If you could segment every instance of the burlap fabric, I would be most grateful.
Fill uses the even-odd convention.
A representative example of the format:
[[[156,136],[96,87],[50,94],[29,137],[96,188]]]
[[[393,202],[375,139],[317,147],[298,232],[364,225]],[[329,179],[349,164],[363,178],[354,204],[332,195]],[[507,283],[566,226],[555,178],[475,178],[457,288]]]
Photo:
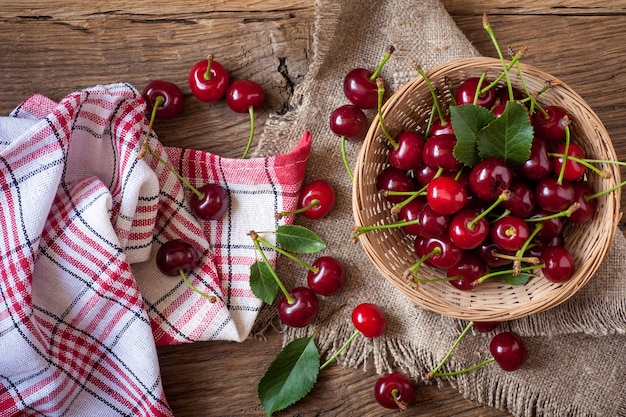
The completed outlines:
[[[342,78],[352,67],[374,67],[389,44],[396,46],[396,52],[382,73],[388,90],[394,90],[416,75],[408,63],[413,58],[426,69],[452,59],[478,55],[476,51],[463,35],[437,0],[353,0],[331,1],[317,1],[312,63],[305,79],[298,87],[293,102],[294,110],[282,117],[269,120],[257,151],[259,156],[274,154],[293,147],[305,128],[313,133],[313,149],[307,170],[307,180],[323,178],[333,182],[339,198],[335,209],[325,220],[312,222],[298,216],[295,222],[319,232],[329,245],[324,253],[343,259],[349,269],[349,279],[341,294],[321,301],[321,317],[326,316],[342,302],[348,305],[328,322],[318,338],[320,350],[333,353],[348,337],[353,330],[349,317],[351,307],[362,301],[376,302],[388,313],[390,324],[385,337],[373,340],[358,338],[338,360],[341,366],[360,367],[374,366],[378,373],[398,368],[418,379],[438,362],[455,339],[464,323],[426,311],[406,299],[380,276],[359,245],[350,244],[351,228],[354,223],[351,210],[351,183],[341,161],[339,139],[329,130],[328,119],[333,109],[347,102],[342,93]],[[567,302],[549,311],[504,324],[502,328],[510,328],[523,336],[529,351],[529,359],[521,370],[507,374],[494,364],[450,380],[465,397],[480,403],[507,410],[517,416],[626,416],[626,316],[625,239],[619,231],[612,249],[598,273],[585,288]],[[456,351],[450,366],[454,369],[472,365],[488,357],[488,337],[470,333]],[[302,268],[282,258],[278,268],[280,276],[290,285],[303,285],[305,278]],[[285,329],[285,340],[310,333],[311,329]],[[348,158],[355,164],[360,145],[349,143]],[[260,328],[271,313],[259,317]]]

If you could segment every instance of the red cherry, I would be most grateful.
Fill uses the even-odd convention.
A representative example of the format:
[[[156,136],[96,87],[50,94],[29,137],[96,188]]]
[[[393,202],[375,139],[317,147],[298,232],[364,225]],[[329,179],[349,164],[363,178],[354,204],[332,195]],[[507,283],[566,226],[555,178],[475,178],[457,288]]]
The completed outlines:
[[[396,141],[398,146],[390,151],[389,156],[389,163],[398,169],[408,171],[416,168],[420,166],[422,162],[422,151],[424,144],[424,138],[418,133],[414,131],[403,131],[397,136]]]
[[[474,222],[476,218],[480,215],[479,211],[472,209],[465,209],[452,216],[448,233],[451,241],[459,248],[467,250],[475,248],[481,244],[487,237],[489,233],[489,224],[485,217],[481,217],[478,221]]]
[[[421,237],[414,240],[414,249],[416,253],[426,264],[444,269],[450,268],[460,262],[464,252],[454,244],[446,235],[438,237],[429,237],[431,238]]]
[[[480,80],[478,77],[471,77],[463,81],[458,88],[455,94],[456,105],[473,104]],[[494,89],[490,89],[479,95],[477,100],[476,105],[487,108],[490,108],[495,100],[496,94]],[[483,81],[480,88],[483,88],[490,83]]]
[[[364,138],[369,126],[366,115],[359,107],[349,104],[338,107],[331,113],[330,120],[330,128],[333,133],[352,141],[359,141]]]
[[[542,249],[541,260],[545,265],[542,269],[545,278],[552,282],[561,283],[569,280],[573,275],[576,269],[573,257],[568,250],[561,246],[549,246]]]
[[[570,181],[576,181],[584,175],[586,168],[583,164],[568,158],[567,160],[563,174],[563,179]],[[584,150],[578,145],[574,143],[569,143],[567,155],[581,159],[585,158]],[[559,177],[563,164],[563,157],[555,157],[553,160],[553,170],[554,176]],[[554,149],[554,153],[564,154],[565,150],[565,143],[561,143]]]
[[[298,211],[304,216],[310,219],[319,219],[325,216],[331,211],[335,204],[336,198],[335,192],[330,183],[322,179],[318,179],[310,182],[302,187],[298,201]]]
[[[377,305],[370,303],[361,303],[354,308],[351,315],[351,319],[354,326],[361,334],[368,338],[376,338],[380,336],[385,332],[387,325],[387,320],[386,316],[383,312]]]
[[[265,95],[261,86],[257,83],[251,80],[237,80],[230,84],[227,90],[226,101],[229,108],[236,113],[242,113],[249,112],[251,108],[258,110],[262,108],[265,100]]]
[[[548,154],[548,147],[546,141],[535,136],[532,143],[529,158],[517,168],[517,172],[525,178],[534,181],[540,180],[548,176],[552,171],[552,160]]]
[[[418,220],[422,210],[425,204],[423,200],[417,199],[412,200],[401,208],[398,214],[398,219],[408,222],[415,220]],[[417,224],[413,224],[401,227],[408,235],[417,235],[421,234],[421,221]]]
[[[156,103],[157,97],[162,97],[162,103],[157,106],[155,113],[157,118],[164,119],[176,117],[181,114],[183,110],[184,100],[183,94],[179,87],[175,84],[164,80],[156,80],[149,83],[143,90],[142,95],[147,104],[147,109],[151,114]]]
[[[204,102],[214,102],[221,99],[225,95],[229,82],[229,77],[228,73],[221,64],[213,59],[213,55],[209,55],[206,60],[199,61],[193,66],[188,75],[188,82],[193,95],[198,99]]]
[[[451,121],[451,115],[445,115],[443,121],[440,119],[435,120],[432,124],[429,133],[429,137],[444,135],[449,135],[453,136],[455,135]]]
[[[579,204],[579,208],[570,214],[569,220],[573,223],[583,223],[590,220],[593,217],[597,210],[597,199],[595,198],[587,199],[587,197],[593,195],[594,192],[586,182],[573,182],[574,190],[574,202]]]
[[[390,373],[380,377],[376,382],[374,389],[375,400],[383,407],[390,409],[395,409],[406,410],[408,404],[414,401],[415,393],[415,387],[413,382],[406,375],[398,373]]]
[[[391,166],[389,166],[381,171],[377,176],[377,190],[380,191],[386,190],[391,191],[397,191],[404,192],[417,191],[417,186],[414,180],[403,171]],[[408,197],[404,195],[389,195],[384,197],[386,200],[395,204],[401,202]]]
[[[486,322],[474,321],[473,326],[473,328],[477,331],[481,333],[486,333],[490,332],[494,330],[499,326],[500,322],[497,321],[493,322]]]
[[[456,159],[453,152],[457,142],[456,136],[450,135],[438,135],[430,138],[423,146],[422,153],[423,162],[432,168],[436,169],[440,168],[449,171],[458,171],[463,165]]]
[[[508,189],[512,181],[513,177],[512,171],[504,161],[496,158],[486,158],[481,161],[472,168],[469,178],[469,186],[473,194],[481,199],[489,201],[495,200],[503,191]]]
[[[222,217],[227,210],[230,202],[228,191],[223,187],[218,184],[208,183],[197,189],[202,194],[202,198],[195,193],[192,193],[190,197],[190,205],[194,213],[199,219],[207,221],[216,220]]]
[[[450,215],[443,215],[436,212],[427,204],[425,204],[419,214],[419,234],[423,237],[436,237],[441,236],[448,231],[450,222]]]
[[[186,241],[181,239],[176,239],[165,242],[158,250],[156,256],[156,263],[159,270],[164,274],[168,276],[180,276],[181,271],[186,274],[194,268],[198,262],[199,256],[193,245]]]
[[[563,181],[560,185],[555,177],[546,177],[537,184],[535,188],[535,195],[538,206],[550,212],[558,212],[567,209],[574,201],[575,191],[571,181]]]
[[[485,264],[479,257],[469,252],[464,252],[463,256],[457,264],[447,269],[446,274],[448,278],[458,277],[458,279],[447,281],[453,286],[458,289],[465,291],[473,290],[475,281],[485,275],[487,271]]]
[[[427,191],[427,201],[433,210],[440,214],[449,215],[458,212],[466,203],[467,199],[466,188],[453,178],[441,176],[432,180],[428,186]]]
[[[394,51],[394,47],[390,46],[387,50],[383,58],[374,72],[364,68],[356,68],[348,72],[344,79],[343,90],[346,97],[352,104],[363,109],[369,109],[377,107],[378,103],[378,87],[376,81],[380,72],[391,55]]]
[[[490,228],[490,232],[491,240],[502,249],[510,251],[515,251],[520,250],[530,236],[530,231],[529,227],[525,221],[515,216],[504,216],[495,221]]]
[[[490,343],[490,351],[495,360],[502,369],[506,371],[514,371],[522,367],[527,358],[527,350],[522,340],[515,334],[511,332],[501,332],[494,336]]]
[[[346,275],[345,266],[340,261],[333,257],[327,256],[322,256],[311,265],[318,268],[318,272],[309,271],[307,277],[307,286],[319,295],[328,296],[332,295],[338,292],[344,284]]]
[[[532,123],[534,128],[535,134],[548,141],[555,142],[562,140],[565,136],[565,127],[567,123],[567,113],[561,106],[547,106],[543,108],[546,114],[540,111],[535,112],[532,117]]]
[[[313,322],[317,314],[319,303],[316,295],[309,287],[297,287],[288,292],[294,300],[290,303],[285,296],[279,302],[277,306],[277,314],[281,321],[286,325],[292,327],[303,327]]]

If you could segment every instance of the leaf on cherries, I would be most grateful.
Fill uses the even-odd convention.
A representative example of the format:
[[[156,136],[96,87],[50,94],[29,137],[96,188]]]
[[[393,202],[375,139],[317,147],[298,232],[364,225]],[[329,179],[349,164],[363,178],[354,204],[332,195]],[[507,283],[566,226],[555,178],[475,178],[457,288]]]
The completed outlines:
[[[264,261],[259,260],[250,265],[250,288],[255,296],[268,304],[272,304],[276,296],[278,289],[278,285],[272,273],[270,266]]]
[[[505,282],[510,285],[525,285],[530,279],[530,278],[534,275],[529,273],[523,272],[522,272],[516,275],[512,274],[514,273],[506,274],[499,277]]]
[[[478,153],[477,142],[480,131],[496,119],[495,115],[487,109],[481,106],[470,104],[450,107],[451,121],[457,139],[457,143],[453,151],[454,157],[465,165],[471,167],[477,164],[481,159]]]
[[[302,226],[292,225],[282,225],[277,227],[276,234],[276,241],[281,248],[290,252],[303,254],[306,253],[315,253],[323,250],[326,246],[324,242],[318,234]]]
[[[483,159],[491,157],[499,158],[514,167],[519,165],[528,159],[533,139],[533,131],[528,114],[523,105],[515,102],[509,101],[506,105],[505,109],[501,116],[485,127],[478,133],[478,137],[476,143],[479,156]]]
[[[320,369],[320,355],[313,336],[297,338],[285,346],[272,362],[259,382],[257,388],[257,395],[268,417],[276,411],[282,410],[306,396],[316,383]]]

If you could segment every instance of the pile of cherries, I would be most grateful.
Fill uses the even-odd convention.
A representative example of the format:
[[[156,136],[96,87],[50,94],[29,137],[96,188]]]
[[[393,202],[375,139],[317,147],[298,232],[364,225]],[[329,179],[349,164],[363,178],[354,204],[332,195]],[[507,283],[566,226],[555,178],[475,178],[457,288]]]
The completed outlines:
[[[388,165],[377,174],[376,187],[392,205],[391,211],[399,216],[397,225],[413,238],[414,249],[419,259],[405,274],[410,284],[427,281],[418,279],[417,270],[424,264],[445,270],[448,282],[460,290],[470,290],[488,278],[509,271],[516,276],[522,271],[541,270],[545,278],[557,284],[569,280],[576,270],[575,260],[565,245],[563,233],[565,224],[588,222],[597,210],[597,196],[586,181],[587,167],[583,149],[569,138],[570,117],[561,106],[542,106],[538,106],[529,118],[535,133],[528,159],[514,168],[499,158],[484,158],[473,167],[465,167],[455,156],[456,139],[449,114],[434,121],[426,135],[415,131],[401,132],[396,139],[399,144],[409,144],[390,148]],[[509,98],[506,89],[476,90],[489,82],[470,77],[459,84],[453,94],[455,106],[474,104],[490,109],[496,117],[500,116]]]

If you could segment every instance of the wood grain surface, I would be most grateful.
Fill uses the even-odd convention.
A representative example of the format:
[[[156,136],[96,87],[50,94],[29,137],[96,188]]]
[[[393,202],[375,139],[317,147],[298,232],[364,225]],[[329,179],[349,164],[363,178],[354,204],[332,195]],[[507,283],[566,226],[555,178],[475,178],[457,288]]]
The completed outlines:
[[[209,52],[229,68],[233,78],[251,78],[261,83],[269,97],[258,121],[259,130],[268,114],[289,112],[291,91],[305,76],[312,53],[311,39],[314,22],[314,0],[216,1],[146,0],[93,2],[5,0],[0,9],[0,114],[7,114],[19,103],[36,92],[58,99],[79,88],[125,80],[140,89],[155,78],[176,82],[185,92],[185,113],[180,119],[159,122],[155,128],[164,144],[196,148],[233,158],[242,154],[248,127],[247,115],[232,114],[223,103],[207,104],[193,100],[186,79],[189,68]],[[626,160],[626,120],[623,114],[626,80],[624,61],[626,53],[626,1],[571,1],[493,0],[488,3],[476,0],[441,0],[455,22],[482,54],[495,57],[495,52],[482,27],[481,15],[487,12],[500,42],[515,48],[529,46],[525,61],[553,74],[577,90],[605,123],[621,160]],[[281,346],[281,334],[270,328],[266,340],[249,340],[243,343],[210,342],[158,348],[165,392],[176,416],[264,416],[256,396],[256,383]],[[374,370],[326,368],[309,396],[277,416],[390,416],[398,413],[380,408],[373,400]],[[417,402],[404,416],[510,416],[507,412],[481,406],[464,399],[455,388],[446,385],[419,386]]]

